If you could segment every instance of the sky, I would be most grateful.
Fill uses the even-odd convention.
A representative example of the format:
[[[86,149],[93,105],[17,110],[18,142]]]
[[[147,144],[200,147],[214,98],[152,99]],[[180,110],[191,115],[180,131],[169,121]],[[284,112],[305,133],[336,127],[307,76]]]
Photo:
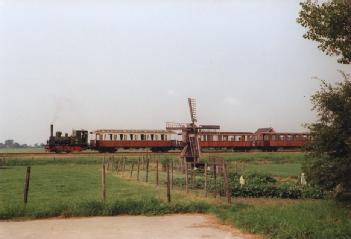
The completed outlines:
[[[70,133],[72,129],[85,129],[90,130],[107,128],[120,129],[164,129],[166,121],[179,122],[189,122],[190,118],[186,97],[197,98],[199,124],[219,124],[224,131],[254,131],[260,127],[273,127],[278,131],[299,132],[306,131],[302,124],[316,121],[315,113],[311,111],[310,97],[321,86],[316,77],[333,83],[342,79],[338,69],[351,74],[351,66],[338,64],[335,57],[327,56],[317,48],[317,44],[302,37],[305,29],[296,23],[299,9],[299,1],[293,0],[172,0],[123,0],[119,1],[37,0],[0,0],[0,142],[10,139],[29,144],[44,143],[49,135],[49,126],[52,122],[57,130]]]

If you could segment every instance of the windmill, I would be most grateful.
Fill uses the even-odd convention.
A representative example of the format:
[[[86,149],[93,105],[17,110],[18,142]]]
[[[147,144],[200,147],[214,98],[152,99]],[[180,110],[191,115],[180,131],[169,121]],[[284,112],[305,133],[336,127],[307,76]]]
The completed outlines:
[[[181,130],[182,140],[181,146],[182,148],[180,157],[187,162],[195,164],[199,164],[199,159],[201,155],[200,138],[201,134],[204,130],[209,131],[221,129],[219,125],[197,125],[198,120],[197,115],[196,100],[188,97],[188,102],[190,113],[191,123],[178,123],[166,122],[166,130]]]

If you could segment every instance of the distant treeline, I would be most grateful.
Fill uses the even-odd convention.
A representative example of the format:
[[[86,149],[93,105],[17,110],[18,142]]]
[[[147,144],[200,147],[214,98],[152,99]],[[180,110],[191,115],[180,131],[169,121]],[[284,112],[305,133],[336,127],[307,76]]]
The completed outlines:
[[[35,148],[44,147],[44,144],[37,144],[37,143],[33,145],[22,144],[18,143],[13,140],[5,140],[5,142],[4,143],[0,143],[0,148]]]

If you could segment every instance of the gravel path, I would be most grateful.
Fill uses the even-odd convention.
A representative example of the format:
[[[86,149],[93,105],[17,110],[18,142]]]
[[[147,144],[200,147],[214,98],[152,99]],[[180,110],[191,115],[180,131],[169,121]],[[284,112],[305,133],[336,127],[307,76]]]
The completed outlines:
[[[110,239],[133,239],[146,238],[159,239],[163,238],[172,239],[180,238],[189,239],[197,238],[216,239],[247,239],[256,237],[247,236],[235,230],[228,227],[216,224],[211,218],[205,215],[170,215],[168,216],[157,216],[153,217],[139,216],[127,216],[105,217],[62,219],[56,219],[38,220],[18,222],[8,222],[4,221],[0,222],[0,238],[15,239]]]

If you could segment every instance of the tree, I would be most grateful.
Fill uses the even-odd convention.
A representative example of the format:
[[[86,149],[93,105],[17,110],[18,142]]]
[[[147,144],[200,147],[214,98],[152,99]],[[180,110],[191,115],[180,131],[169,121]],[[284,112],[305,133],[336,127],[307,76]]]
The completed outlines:
[[[307,126],[311,130],[312,142],[306,147],[309,157],[309,159],[302,169],[307,173],[307,178],[312,184],[316,184],[325,189],[331,189],[339,184],[347,189],[351,189],[351,80],[350,76],[342,72],[343,81],[332,85],[322,81],[321,90],[317,91],[312,97],[313,109],[317,111],[318,121]]]
[[[335,55],[339,57],[337,62],[347,64],[351,63],[351,0],[338,0],[324,1],[321,4],[316,1],[313,2],[309,0],[300,4],[302,8],[300,11],[297,22],[309,30],[302,36],[304,36],[304,38],[319,42],[319,48],[328,55]]]

